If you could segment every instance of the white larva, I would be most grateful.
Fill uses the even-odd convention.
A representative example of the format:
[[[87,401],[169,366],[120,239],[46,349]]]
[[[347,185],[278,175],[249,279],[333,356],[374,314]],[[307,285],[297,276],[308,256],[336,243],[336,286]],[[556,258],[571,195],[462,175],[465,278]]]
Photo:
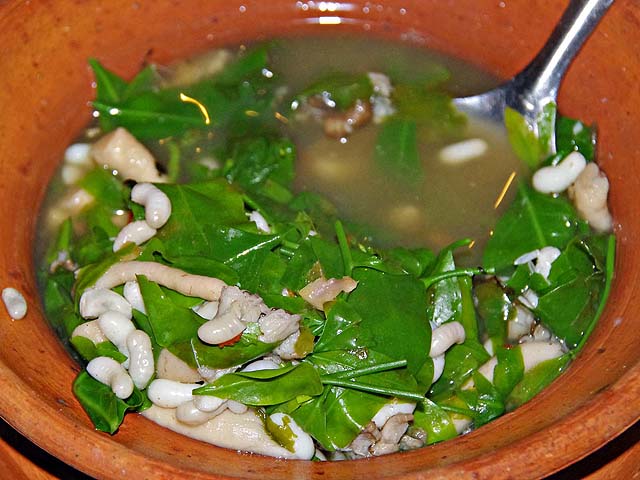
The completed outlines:
[[[109,289],[127,282],[135,280],[137,275],[144,275],[149,280],[188,296],[198,297],[207,300],[218,300],[223,287],[227,286],[224,282],[216,278],[190,274],[178,269],[154,262],[134,261],[117,262],[105,272],[103,276],[99,278],[95,285],[96,287]]]
[[[561,253],[559,249],[555,247],[549,246],[539,249],[539,253],[536,262],[535,268],[535,272],[539,274],[546,279],[547,279],[550,273],[553,262],[559,257]]]
[[[129,373],[136,387],[141,390],[145,388],[153,376],[155,369],[153,351],[150,338],[143,330],[136,330],[127,336],[126,341],[126,345],[129,355]]]
[[[64,154],[64,160],[66,164],[77,166],[89,166],[91,161],[90,152],[91,148],[91,144],[85,143],[77,143],[73,144],[67,148]]]
[[[400,402],[394,400],[384,405],[374,416],[371,421],[374,422],[377,428],[381,429],[390,418],[398,414],[413,414],[416,407],[416,403]]]
[[[271,370],[281,368],[275,362],[269,359],[263,359],[252,362],[242,369],[243,372],[250,372],[262,370]]]
[[[442,375],[444,370],[445,364],[445,355],[443,354],[432,358],[434,371],[433,375],[432,384],[436,382]]]
[[[236,317],[232,311],[218,316],[200,326],[197,333],[200,340],[208,344],[215,345],[226,342],[241,334],[245,330],[246,325],[243,321]]]
[[[227,400],[217,397],[210,395],[195,395],[193,399],[193,403],[195,407],[204,412],[213,412],[218,410],[226,404]]]
[[[129,302],[132,308],[146,315],[146,310],[143,298],[140,289],[138,282],[134,280],[125,283],[123,291],[124,298]]]
[[[561,193],[574,183],[578,177],[585,168],[587,164],[586,160],[582,154],[576,151],[571,153],[555,166],[550,166],[544,167],[536,171],[532,178],[533,187],[538,191],[542,193]]]
[[[193,307],[192,310],[198,315],[203,318],[207,320],[212,320],[216,315],[218,311],[219,303],[216,301],[206,301],[199,305]]]
[[[116,252],[120,250],[125,244],[132,243],[139,245],[149,240],[158,232],[144,220],[138,220],[140,221],[135,221],[128,224],[122,228],[116,237],[113,244],[113,251]]]
[[[167,195],[155,186],[149,183],[139,183],[132,188],[131,195],[131,200],[145,207],[145,219],[147,223],[151,228],[158,229],[162,227],[168,220],[171,214],[172,208],[171,202]]]
[[[114,311],[107,311],[98,317],[98,324],[101,330],[104,334],[118,349],[124,356],[129,357],[129,353],[126,340],[129,335],[136,330],[135,326],[131,320],[121,313]],[[129,365],[129,360],[127,359],[124,364],[126,369]]]
[[[454,344],[459,344],[465,341],[465,331],[463,326],[457,321],[453,321],[442,325],[433,330],[432,334],[430,351],[429,356],[433,358],[443,354]]]
[[[182,404],[193,400],[192,391],[201,386],[200,384],[182,383],[164,379],[157,379],[152,381],[147,390],[148,398],[156,405],[165,408],[175,408]]]
[[[223,407],[220,412],[216,411],[202,411],[195,406],[193,401],[189,401],[179,405],[176,409],[176,418],[178,421],[187,425],[200,425],[215,417],[225,409]]]
[[[96,357],[90,361],[87,367],[87,371],[94,379],[106,385],[110,386],[115,395],[121,399],[126,399],[132,394],[134,386],[133,382],[123,367],[116,361],[108,357]]]
[[[253,222],[256,225],[257,229],[265,233],[271,233],[271,229],[268,223],[264,217],[257,211],[252,211],[249,215],[249,220]]]
[[[438,156],[439,160],[445,164],[454,165],[462,164],[479,157],[485,154],[488,150],[488,145],[486,141],[479,138],[466,140],[446,146],[439,151]]]
[[[108,311],[114,311],[120,313],[128,318],[132,316],[131,306],[127,300],[117,293],[107,289],[101,288],[91,288],[84,291],[80,299],[79,306],[80,313],[83,318],[96,318]]]
[[[2,290],[2,299],[6,309],[12,319],[17,320],[24,318],[27,312],[27,303],[23,295],[17,290],[15,288],[7,287]]]
[[[81,336],[90,340],[95,344],[101,343],[108,340],[100,328],[97,320],[90,320],[92,321],[85,322],[77,326],[73,331],[70,338]]]

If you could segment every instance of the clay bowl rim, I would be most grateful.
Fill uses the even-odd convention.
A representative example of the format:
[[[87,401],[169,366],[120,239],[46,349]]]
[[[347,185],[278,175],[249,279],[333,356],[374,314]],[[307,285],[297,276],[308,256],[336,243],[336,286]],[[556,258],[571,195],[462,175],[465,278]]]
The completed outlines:
[[[5,385],[12,385],[11,395],[1,393],[0,412],[6,420],[33,441],[63,460],[99,476],[104,476],[104,471],[95,470],[91,462],[96,459],[87,452],[83,452],[80,458],[63,445],[57,444],[55,435],[59,433],[67,434],[75,430],[77,438],[103,450],[105,454],[113,454],[112,463],[125,468],[143,468],[142,472],[165,475],[184,474],[184,470],[139,452],[135,452],[107,437],[98,436],[83,425],[79,426],[71,421],[61,421],[59,412],[51,405],[37,418],[30,414],[42,405],[38,393],[7,364],[3,360],[0,372],[0,382]],[[638,417],[637,401],[640,388],[640,365],[635,365],[625,374],[617,378],[614,384],[591,397],[573,417],[563,417],[559,423],[544,428],[531,435],[516,442],[520,448],[519,459],[536,453],[536,448],[545,443],[545,437],[567,429],[584,434],[577,444],[570,437],[554,439],[554,448],[566,448],[571,458],[558,458],[545,473],[549,473],[588,454],[632,424]],[[486,459],[472,457],[467,460],[428,470],[436,478],[457,474],[470,474],[474,471],[499,474],[497,469],[488,465]],[[490,425],[465,437],[452,441],[464,445],[491,430],[502,428],[508,419],[503,417]],[[602,411],[615,412],[606,428],[590,420]],[[395,464],[402,455],[416,456],[416,452],[365,462],[378,467],[390,463]],[[512,450],[503,446],[498,449],[492,458],[502,460],[500,468],[508,464],[507,456],[514,454]],[[279,461],[251,455],[252,461],[268,468]],[[596,344],[590,344],[582,355],[585,361],[596,356]],[[549,397],[561,387],[556,382],[540,397]],[[205,478],[222,478],[203,472],[191,471],[194,476]],[[400,471],[399,476],[407,477],[418,475],[419,470]],[[335,472],[338,467],[327,465],[326,472]],[[350,464],[357,469],[364,463],[358,461]],[[317,473],[319,467],[313,466],[310,475]],[[229,458],[229,452],[218,452],[225,458]],[[604,317],[611,319],[609,308]],[[123,458],[115,459],[116,455],[125,454]],[[33,272],[28,281],[34,283]],[[442,446],[437,446],[433,449],[445,450]],[[141,419],[136,419],[135,424],[139,424]],[[535,476],[541,472],[532,472]]]

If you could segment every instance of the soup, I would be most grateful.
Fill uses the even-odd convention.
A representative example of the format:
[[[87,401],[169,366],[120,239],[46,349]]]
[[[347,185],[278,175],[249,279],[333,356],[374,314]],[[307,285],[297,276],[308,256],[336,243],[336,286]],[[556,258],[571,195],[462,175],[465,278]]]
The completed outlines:
[[[490,80],[452,61],[394,45],[345,38],[290,40],[235,50],[219,50],[170,68],[147,68],[129,83],[91,60],[97,81],[96,124],[69,150],[41,218],[50,236],[41,239],[43,295],[50,321],[86,365],[74,384],[75,394],[99,430],[115,434],[127,411],[136,411],[169,428],[221,446],[287,458],[310,459],[352,459],[418,448],[463,434],[524,403],[558,376],[583,346],[605,302],[612,274],[614,242],[606,202],[608,182],[594,162],[594,133],[580,122],[557,115],[550,104],[535,136],[516,112],[507,112],[507,129],[523,160],[512,153],[505,135],[468,121],[452,107],[450,96],[462,91],[460,85],[485,86]],[[550,134],[555,134],[556,152],[549,153]]]

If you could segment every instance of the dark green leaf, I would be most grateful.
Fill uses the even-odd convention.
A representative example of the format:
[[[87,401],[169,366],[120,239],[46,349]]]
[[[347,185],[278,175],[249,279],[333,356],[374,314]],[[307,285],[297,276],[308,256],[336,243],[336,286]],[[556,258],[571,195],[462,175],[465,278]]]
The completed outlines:
[[[562,152],[565,156],[572,151],[579,151],[588,161],[593,160],[595,151],[595,135],[591,128],[579,121],[566,117],[559,116],[556,128],[556,145],[558,152]]]
[[[431,341],[431,328],[424,313],[426,308],[426,297],[421,281],[406,275],[393,275],[365,268],[355,268],[353,275],[359,286],[349,295],[348,303],[361,316],[361,343],[393,359],[407,360],[409,373],[416,374],[427,360]]]
[[[453,423],[448,413],[441,408],[436,404],[426,399],[417,406],[418,407],[414,413],[414,421],[413,426],[420,428],[427,434],[427,445],[437,443],[457,436],[457,432]]]
[[[541,155],[545,155],[551,151],[551,144],[550,142],[552,137],[555,133],[557,108],[555,102],[548,102],[543,108],[536,120],[538,141]]]
[[[509,348],[499,347],[496,351],[498,362],[494,369],[494,376],[493,383],[499,393],[505,398],[521,380],[524,374],[524,364],[521,351],[519,347]]]
[[[498,221],[494,230],[494,234],[490,237],[484,252],[483,260],[485,268],[492,268],[499,272],[512,269],[514,261],[523,254],[547,246],[553,246],[562,249],[575,237],[577,233],[585,229],[585,223],[579,219],[572,205],[562,197],[554,197],[537,192],[525,185],[521,184],[516,198],[505,214]]]
[[[436,283],[427,290],[428,302],[426,313],[427,319],[437,325],[458,319],[462,312],[462,294],[458,278],[448,278]],[[452,250],[442,251],[437,260],[433,265],[428,275],[431,276],[450,271],[455,270],[455,265]]]
[[[359,344],[358,339],[360,335],[360,324],[362,320],[356,309],[344,300],[339,299],[332,305],[326,313],[326,321],[321,335],[316,344],[314,351],[319,352],[334,350],[347,350],[363,346]]]
[[[196,335],[198,327],[205,321],[189,308],[182,307],[175,304],[157,284],[148,280],[143,276],[138,276],[137,279],[147,312],[147,317],[154,333],[154,337],[158,344],[164,347],[170,347],[178,343],[188,341]]]
[[[242,372],[227,374],[212,383],[194,390],[195,395],[213,395],[220,398],[231,399],[252,406],[264,406],[281,404],[300,396],[305,395],[310,397],[320,395],[323,389],[319,376],[314,367],[306,363],[301,363],[295,366],[289,366],[274,370],[266,370],[247,373]]]
[[[452,346],[445,354],[445,365],[443,373],[441,377],[431,388],[430,395],[436,398],[444,398],[462,386],[471,376],[476,369],[490,359],[490,356],[478,341],[467,339],[464,344]]]
[[[300,94],[300,98],[304,99],[312,96],[319,95],[325,97],[329,100],[334,102],[336,107],[340,110],[345,110],[351,106],[358,100],[368,100],[373,93],[373,86],[369,78],[366,74],[354,74],[335,73],[322,78],[308,87]]]
[[[136,389],[130,398],[125,401],[116,397],[109,386],[103,384],[94,379],[84,370],[78,375],[73,384],[73,390],[74,394],[98,430],[112,434],[116,432],[123,420],[125,413],[131,409],[137,410],[145,407],[145,403],[146,395],[142,394]]]
[[[522,379],[510,393],[505,402],[507,411],[510,411],[527,402],[545,388],[567,368],[571,356],[568,353],[562,356],[542,362],[526,373]]]
[[[418,152],[416,122],[412,120],[407,120],[400,118],[392,118],[383,124],[377,139],[375,147],[375,161],[381,171],[397,180],[414,184],[420,183],[423,175],[423,171]]]
[[[508,321],[514,312],[513,307],[509,298],[497,282],[493,281],[481,282],[475,286],[475,293],[478,313],[482,320],[487,334],[493,340],[495,345],[500,345],[506,342],[507,334],[507,329]]]
[[[540,162],[542,154],[539,141],[532,127],[520,113],[509,107],[505,108],[504,119],[509,141],[513,150],[520,159],[530,168],[536,168]]]
[[[89,59],[89,63],[94,73],[96,81],[96,99],[101,102],[105,102],[116,103],[120,102],[127,86],[127,82],[116,74],[108,70],[96,59]]]

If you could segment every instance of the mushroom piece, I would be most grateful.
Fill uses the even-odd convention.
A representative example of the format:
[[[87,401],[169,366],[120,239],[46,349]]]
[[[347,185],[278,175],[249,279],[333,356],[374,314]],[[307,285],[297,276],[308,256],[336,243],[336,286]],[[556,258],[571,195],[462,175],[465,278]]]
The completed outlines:
[[[96,142],[91,149],[91,154],[97,164],[112,170],[116,170],[122,178],[135,180],[137,182],[150,182],[161,183],[167,181],[165,177],[159,173],[153,155],[132,135],[126,129],[119,127]]]

